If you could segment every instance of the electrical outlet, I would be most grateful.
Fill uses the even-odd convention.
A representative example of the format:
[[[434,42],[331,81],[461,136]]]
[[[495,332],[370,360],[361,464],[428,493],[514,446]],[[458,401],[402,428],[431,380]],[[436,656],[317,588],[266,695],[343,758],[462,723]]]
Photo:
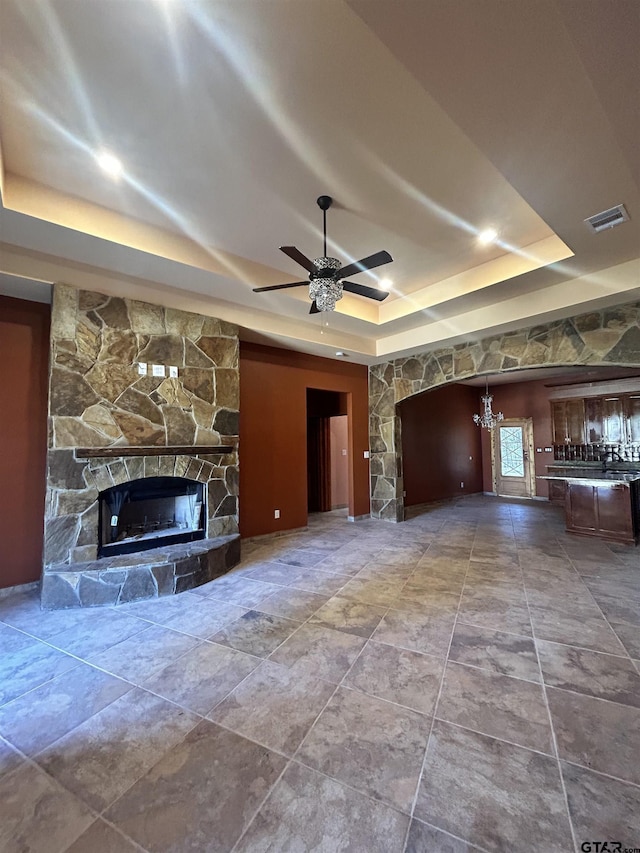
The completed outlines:
[[[463,488],[464,488],[464,483],[462,480],[460,483],[460,487]]]
[[[279,519],[280,517],[280,511],[279,509],[275,509],[274,512],[274,517],[275,519]]]
[[[369,459],[370,457],[370,452],[367,450],[366,449],[363,453],[363,455],[365,459]]]
[[[147,363],[138,363],[138,371],[139,375],[142,375],[146,376],[148,371],[147,367]]]

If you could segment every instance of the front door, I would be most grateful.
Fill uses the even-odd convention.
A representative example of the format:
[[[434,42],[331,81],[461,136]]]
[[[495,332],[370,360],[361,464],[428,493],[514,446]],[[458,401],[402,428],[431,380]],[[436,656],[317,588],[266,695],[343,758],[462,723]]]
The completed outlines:
[[[533,440],[532,419],[510,419],[500,422],[494,429],[492,435],[492,448],[494,489],[497,495],[515,497],[531,497],[534,493],[533,469],[531,462],[533,454]]]

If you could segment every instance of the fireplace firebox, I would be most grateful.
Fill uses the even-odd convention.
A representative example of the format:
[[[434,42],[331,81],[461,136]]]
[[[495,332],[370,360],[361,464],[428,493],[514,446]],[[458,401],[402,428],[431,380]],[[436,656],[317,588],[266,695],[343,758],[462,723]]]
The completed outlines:
[[[99,529],[98,558],[147,550],[170,544],[189,542],[205,538],[206,500],[204,484],[181,477],[150,477],[124,483],[102,491],[99,496]]]

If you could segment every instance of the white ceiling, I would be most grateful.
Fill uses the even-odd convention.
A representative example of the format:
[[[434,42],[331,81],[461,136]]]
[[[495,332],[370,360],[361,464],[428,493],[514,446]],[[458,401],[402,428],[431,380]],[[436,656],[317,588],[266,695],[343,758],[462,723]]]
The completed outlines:
[[[640,91],[640,6],[632,0],[596,4],[577,0],[421,0],[91,0],[2,0],[0,8],[2,103],[0,110],[2,189],[0,273],[26,280],[57,281],[201,311],[241,324],[243,337],[329,356],[345,349],[352,360],[366,363],[640,298],[640,100],[631,95]],[[252,287],[303,279],[304,271],[277,249],[292,244],[312,258],[322,254],[321,214],[314,200],[323,193],[336,199],[328,215],[329,250],[346,263],[385,248],[395,262],[353,279],[373,286],[388,275],[395,284],[383,304],[347,294],[331,315],[310,315],[306,287],[254,295]],[[631,221],[598,236],[588,232],[583,219],[623,201]],[[97,168],[92,153],[106,146],[123,160],[125,175],[114,183]],[[476,234],[489,225],[500,230],[498,243],[480,247]]]

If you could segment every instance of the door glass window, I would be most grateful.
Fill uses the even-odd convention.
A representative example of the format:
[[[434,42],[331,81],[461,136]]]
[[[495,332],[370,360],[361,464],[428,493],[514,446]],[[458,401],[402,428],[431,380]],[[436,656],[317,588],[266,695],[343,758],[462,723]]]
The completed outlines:
[[[525,473],[524,466],[523,437],[523,431],[521,427],[505,427],[503,426],[499,428],[501,468],[501,477],[523,477]]]

